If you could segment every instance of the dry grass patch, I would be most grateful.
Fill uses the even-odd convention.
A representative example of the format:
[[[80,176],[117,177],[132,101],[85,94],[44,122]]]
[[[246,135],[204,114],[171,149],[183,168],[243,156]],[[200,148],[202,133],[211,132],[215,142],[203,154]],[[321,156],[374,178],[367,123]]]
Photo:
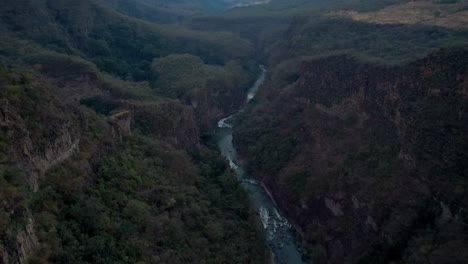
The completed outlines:
[[[468,28],[468,0],[461,0],[459,1],[414,1],[402,4],[388,6],[380,10],[372,12],[361,12],[350,10],[344,10],[330,13],[331,16],[346,17],[353,19],[353,20],[381,24],[421,24],[438,26],[450,28],[457,28],[461,27]]]

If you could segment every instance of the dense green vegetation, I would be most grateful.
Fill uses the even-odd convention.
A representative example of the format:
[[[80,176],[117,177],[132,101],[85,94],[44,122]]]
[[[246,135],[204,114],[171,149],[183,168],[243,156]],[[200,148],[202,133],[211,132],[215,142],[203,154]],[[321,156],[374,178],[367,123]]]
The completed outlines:
[[[188,11],[184,10],[175,10],[167,7],[155,5],[145,1],[135,0],[103,0],[102,3],[120,12],[129,16],[149,21],[160,24],[179,23],[187,19],[187,17],[192,15],[192,13]]]
[[[235,9],[222,15],[195,18],[189,26],[195,29],[214,30],[229,30],[251,40],[257,51],[256,57],[268,64],[275,66],[286,61],[298,63],[302,60],[314,57],[341,54],[352,54],[363,59],[393,64],[411,61],[420,58],[442,47],[465,46],[468,33],[467,28],[446,28],[419,24],[411,25],[404,24],[398,25],[381,25],[356,21],[332,15],[333,11],[340,10],[349,10],[366,12],[380,9],[389,5],[409,2],[405,0],[374,1],[370,0],[342,1],[299,1],[273,1],[268,4],[245,9]]]
[[[251,126],[252,123],[248,122],[243,122],[239,123],[239,126],[236,126],[237,136],[242,139],[242,145],[252,146],[244,149],[245,153],[244,154],[249,157],[249,163],[253,168],[271,175],[272,176],[276,175],[287,163],[294,155],[294,150],[297,144],[295,139],[290,137],[285,137],[281,134],[280,121],[276,116],[254,116],[251,122],[255,123],[255,126]]]
[[[253,78],[253,74],[249,74],[237,61],[230,61],[222,66],[205,64],[201,58],[187,54],[174,55],[154,60],[152,67],[152,71],[154,80],[152,85],[159,93],[171,98],[178,99],[185,102],[189,101],[190,97],[197,94],[203,94],[204,97],[210,97],[213,103],[221,105],[228,98],[234,98],[233,93],[238,93],[242,94]],[[255,65],[248,71],[255,71]],[[209,87],[214,85],[218,87]],[[208,89],[208,91],[203,90]]]
[[[44,47],[61,53],[72,54],[83,57],[92,61],[103,71],[116,75],[124,79],[137,80],[148,80],[151,61],[155,58],[166,56],[173,53],[193,52],[204,58],[208,63],[222,63],[233,58],[246,57],[250,51],[249,43],[231,34],[215,32],[209,34],[204,32],[191,31],[176,27],[163,27],[131,19],[110,11],[94,3],[86,1],[75,1],[63,0],[58,2],[54,1],[36,1],[12,2],[2,6],[0,10],[2,14],[2,26],[13,32],[9,37],[31,39],[40,44]],[[35,10],[29,14],[27,10]]]
[[[248,204],[248,198],[226,166],[216,153],[206,149],[197,150],[194,154],[194,166],[189,156],[148,138],[136,137],[113,150],[103,161],[95,173],[83,178],[79,163],[69,162],[48,172],[41,185],[46,186],[32,197],[32,209],[37,220],[39,239],[47,242],[40,251],[37,262],[48,259],[56,263],[141,263],[212,263],[262,263],[264,259],[263,249],[255,227],[250,223],[254,222]],[[87,182],[86,177],[92,177],[91,187]]]
[[[271,190],[283,210],[303,235],[307,257],[317,263],[381,263],[390,261],[412,263],[444,263],[449,255],[456,260],[465,260],[467,211],[466,124],[466,51],[453,46],[466,46],[468,30],[419,25],[378,25],[334,17],[328,11],[345,10],[371,11],[408,0],[274,0],[265,5],[225,10],[238,1],[230,0],[18,0],[7,1],[0,6],[0,74],[0,253],[12,259],[30,258],[33,263],[265,263],[267,259],[259,225],[247,196],[213,146],[206,146],[218,120],[234,112],[244,102],[246,89],[252,84],[261,63],[266,64],[269,72],[265,86],[236,124],[236,142],[254,172]],[[443,47],[451,47],[424,60],[403,65]]]
[[[284,40],[277,44],[276,54],[282,54],[279,60],[287,58],[299,58],[330,55],[341,53],[351,53],[369,59],[387,63],[396,63],[421,58],[437,48],[448,46],[459,46],[465,44],[468,31],[464,29],[450,29],[416,25],[376,25],[344,19],[327,19],[299,19],[291,26],[294,30],[289,33]],[[273,54],[274,62],[278,62],[278,58]]]
[[[1,68],[2,95],[0,151],[0,196],[2,200],[2,224],[9,227],[1,230],[2,242],[7,243],[8,251],[14,252],[15,233],[24,230],[30,211],[34,220],[40,245],[31,263],[185,263],[264,263],[266,258],[254,215],[250,208],[248,197],[229,170],[227,165],[216,152],[203,146],[189,153],[176,149],[168,143],[153,138],[136,135],[124,142],[111,147],[112,139],[108,133],[108,129],[98,116],[86,111],[82,120],[69,113],[70,109],[59,103],[48,87],[26,72]],[[40,153],[50,147],[48,142],[58,135],[54,130],[62,129],[63,117],[74,121],[75,130],[81,134],[81,150],[75,157],[48,171],[40,181],[40,189],[33,194],[27,185],[30,180],[25,172],[18,170],[14,164],[21,159],[17,156],[15,143],[22,144],[29,137],[34,144],[34,151]],[[80,102],[93,107],[99,114],[106,114],[116,106],[97,98],[90,98]],[[28,131],[30,135],[24,135],[19,131]],[[137,129],[144,131],[137,121]],[[50,122],[41,122],[44,118]],[[73,105],[66,105],[75,110]]]
[[[154,61],[152,66],[153,80],[152,87],[161,94],[170,98],[179,99],[190,104],[203,104],[205,100],[210,100],[210,104],[221,108],[225,107],[225,103],[229,101],[229,99],[243,97],[245,91],[254,78],[256,64],[249,64],[248,71],[236,61],[230,61],[222,66],[205,64],[200,58],[195,56],[186,54],[187,55],[171,55]]]
[[[221,12],[229,8],[236,3],[243,2],[247,2],[247,0],[179,0],[175,1],[159,0],[102,0],[103,3],[115,9],[124,14],[141,19],[163,24],[168,23],[181,23],[194,16],[206,13],[214,13]]]
[[[33,1],[26,0],[6,3],[0,7],[0,18],[0,61],[9,67],[0,68],[0,196],[4,202],[1,206],[0,254],[10,259],[31,258],[31,263],[264,263],[266,256],[261,232],[247,196],[225,163],[213,149],[199,144],[199,130],[214,125],[212,121],[237,107],[243,100],[243,94],[257,72],[257,65],[247,59],[252,50],[250,42],[231,33],[194,31],[175,26],[161,26],[124,16],[91,1]],[[200,61],[200,75],[186,72],[171,63],[172,59],[185,56]],[[196,118],[192,103],[200,101]],[[119,113],[129,113],[126,120],[119,120]],[[17,250],[22,242],[23,251]]]
[[[174,54],[169,56],[154,60],[152,67],[152,79],[151,86],[157,93],[180,101],[194,107],[196,113],[203,132],[211,133],[214,125],[219,119],[236,110],[239,105],[243,102],[246,90],[252,83],[258,70],[256,64],[250,61],[244,62],[234,61],[230,61],[223,65],[213,65],[207,64],[199,57],[188,54]]]

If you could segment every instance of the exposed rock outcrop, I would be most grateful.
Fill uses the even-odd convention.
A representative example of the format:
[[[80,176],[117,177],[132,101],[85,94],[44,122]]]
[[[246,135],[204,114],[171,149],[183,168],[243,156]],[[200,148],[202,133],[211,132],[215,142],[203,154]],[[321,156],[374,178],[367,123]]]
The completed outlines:
[[[111,126],[113,137],[118,137],[121,141],[123,137],[127,137],[131,136],[131,121],[132,123],[131,113],[129,110],[126,110],[115,113],[108,118],[108,121]]]
[[[17,145],[9,150],[11,161],[17,161],[18,166],[28,175],[28,182],[31,189],[36,192],[38,185],[38,178],[46,172],[47,170],[65,160],[78,151],[80,141],[76,126],[71,124],[71,120],[64,120],[61,122],[53,124],[43,124],[48,127],[46,131],[38,131],[34,127],[32,132],[24,118],[32,118],[30,117],[22,116],[20,110],[15,109],[15,106],[9,103],[7,99],[3,99],[4,104],[0,107],[3,117],[0,121],[0,127],[6,132],[6,136],[11,142],[15,142]],[[36,134],[38,132],[42,135]]]
[[[0,257],[1,255],[0,263],[8,264],[12,263],[25,264],[29,263],[29,257],[33,251],[37,248],[38,244],[38,240],[35,234],[34,226],[34,222],[29,213],[23,228],[17,228],[19,227],[11,228],[11,227],[3,234],[2,241],[7,243],[0,243]],[[16,226],[13,223],[12,226]]]
[[[17,87],[18,91],[16,95],[2,93],[8,91],[10,83],[3,80],[0,102],[0,142],[2,146],[0,164],[0,174],[10,174],[10,181],[17,181],[16,185],[3,186],[1,194],[6,195],[0,205],[0,210],[3,210],[1,217],[2,228],[0,230],[0,249],[1,263],[13,263],[26,264],[38,245],[38,240],[35,233],[33,217],[26,202],[26,193],[38,191],[39,185],[39,180],[48,170],[64,161],[79,151],[80,138],[79,127],[81,122],[79,116],[75,111],[74,107],[65,105],[52,95],[40,84],[34,83],[23,76],[22,85],[25,87]]]

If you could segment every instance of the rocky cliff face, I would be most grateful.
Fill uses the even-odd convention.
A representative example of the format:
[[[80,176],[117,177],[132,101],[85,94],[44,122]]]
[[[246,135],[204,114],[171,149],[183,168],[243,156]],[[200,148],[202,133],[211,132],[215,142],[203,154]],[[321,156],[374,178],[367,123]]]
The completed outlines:
[[[38,245],[38,241],[35,233],[34,226],[34,222],[30,215],[26,221],[27,221],[24,229],[10,228],[4,230],[3,237],[0,246],[1,263],[14,263],[25,264],[29,263],[29,258],[34,251]]]
[[[468,103],[466,93],[468,72],[464,62],[468,59],[466,50],[440,51],[420,61],[403,66],[380,66],[358,61],[344,55],[305,62],[293,76],[285,76],[286,88],[270,82],[272,88],[260,95],[260,103],[238,127],[237,143],[241,151],[251,162],[252,169],[264,182],[304,239],[305,247],[316,262],[339,263],[380,263],[403,260],[412,263],[448,263],[447,247],[460,249],[467,246],[465,239],[467,218],[464,212],[468,205],[466,198],[467,184],[466,149],[468,144],[464,135],[468,133],[468,118],[465,113]],[[458,263],[468,260],[468,256],[461,250],[450,256]]]
[[[132,120],[131,115],[131,111],[127,110],[123,110],[116,113],[112,115],[108,118],[108,121],[112,128],[112,133],[114,138],[118,137],[121,141],[123,137],[127,137],[131,136],[131,122]]]
[[[3,99],[0,109],[1,115],[0,122],[0,126],[3,130],[5,139],[10,142],[16,142],[8,149],[9,161],[17,161],[21,170],[28,174],[27,180],[30,187],[35,192],[38,187],[38,178],[46,172],[47,170],[68,158],[79,149],[79,144],[80,138],[77,125],[73,123],[78,117],[72,114],[60,117],[51,113],[44,112],[36,113],[38,116],[32,116],[28,109],[21,109],[22,105],[17,102],[12,102],[7,99]],[[66,107],[53,102],[50,107],[55,111],[63,111]],[[31,123],[32,119],[37,119],[45,123],[37,125]],[[55,119],[56,123],[47,123],[45,122]]]
[[[2,227],[0,242],[0,253],[3,263],[28,263],[28,259],[38,245],[34,227],[34,220],[28,207],[26,200],[27,193],[37,191],[39,187],[39,178],[45,174],[49,169],[69,158],[79,150],[80,136],[79,130],[80,118],[75,109],[61,103],[43,85],[33,81],[25,73],[21,76],[17,76],[13,73],[1,72],[0,80],[2,88],[0,110],[0,146],[1,144],[0,175],[8,182],[2,182],[1,194],[5,196],[1,206],[3,211],[2,218]]]

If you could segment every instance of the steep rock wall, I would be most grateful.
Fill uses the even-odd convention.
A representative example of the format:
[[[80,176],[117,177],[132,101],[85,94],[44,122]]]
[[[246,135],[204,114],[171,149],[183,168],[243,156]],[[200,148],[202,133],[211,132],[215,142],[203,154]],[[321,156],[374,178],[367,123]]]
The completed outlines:
[[[468,100],[465,94],[467,73],[465,62],[467,58],[466,50],[445,50],[413,63],[402,66],[381,66],[363,62],[344,56],[325,58],[303,63],[292,84],[286,87],[269,83],[270,90],[260,93],[259,104],[238,127],[237,144],[256,174],[261,178],[302,236],[309,255],[316,259],[330,263],[378,263],[406,259],[416,264],[434,260],[441,254],[446,254],[445,246],[460,240],[466,232],[462,229],[467,220],[463,213],[468,204],[464,195],[466,188],[466,152],[467,142],[464,137],[468,132],[466,111]],[[457,217],[450,218],[450,228],[435,224],[442,216],[443,209],[439,203],[449,204],[450,212],[458,212]],[[428,232],[445,235],[426,241]],[[431,244],[431,250],[420,252],[421,243]],[[467,256],[461,252],[452,257],[463,262]]]
[[[2,182],[1,194],[5,195],[0,206],[2,213],[2,228],[0,232],[0,254],[2,263],[28,263],[30,257],[39,244],[34,229],[34,219],[28,207],[27,198],[28,193],[35,192],[39,189],[39,180],[48,170],[64,161],[79,151],[81,118],[74,106],[69,106],[62,103],[42,84],[35,82],[24,72],[20,78],[13,73],[1,72],[0,79],[1,90],[0,95],[0,142],[1,148],[0,157],[0,175],[5,182]]]

